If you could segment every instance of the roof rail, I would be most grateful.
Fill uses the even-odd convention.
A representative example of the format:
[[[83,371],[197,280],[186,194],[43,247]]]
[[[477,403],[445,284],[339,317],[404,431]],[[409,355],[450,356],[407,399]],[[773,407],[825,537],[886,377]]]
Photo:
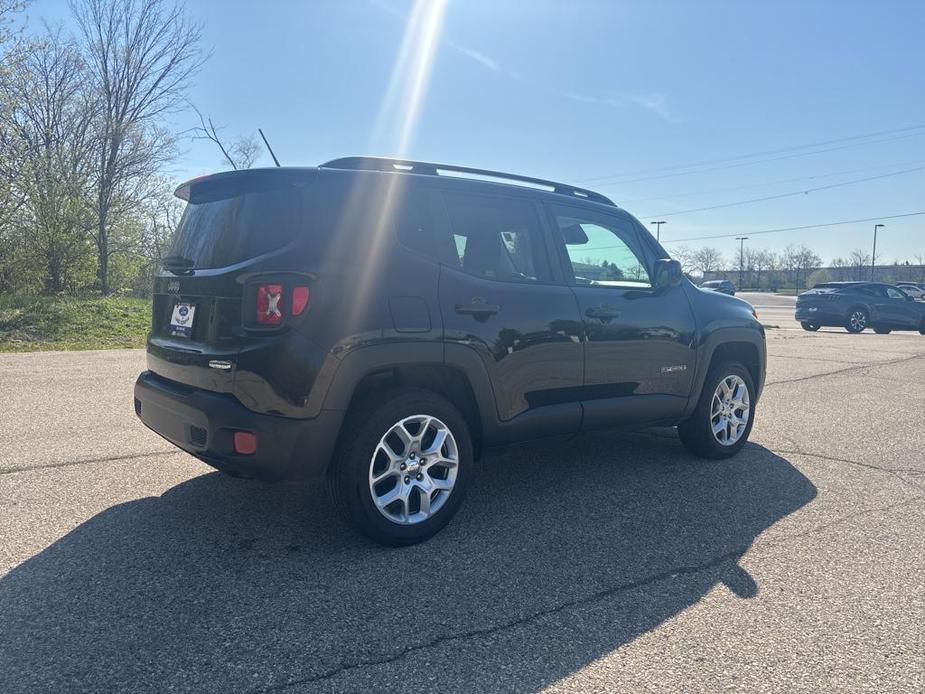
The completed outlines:
[[[553,192],[582,198],[607,205],[616,206],[614,202],[605,196],[596,192],[562,183],[504,172],[460,166],[399,159],[354,156],[336,159],[321,164],[320,168],[409,173],[435,176],[440,175],[440,171],[455,172],[504,180],[517,181],[550,188]]]

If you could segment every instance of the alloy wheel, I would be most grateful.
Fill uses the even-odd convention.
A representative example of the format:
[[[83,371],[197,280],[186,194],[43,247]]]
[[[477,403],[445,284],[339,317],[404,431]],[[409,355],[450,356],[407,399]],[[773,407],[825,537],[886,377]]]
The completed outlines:
[[[725,446],[732,446],[741,439],[747,428],[750,412],[750,401],[747,384],[739,375],[729,375],[720,381],[714,393],[711,404],[711,423],[712,433],[717,442]]]
[[[851,313],[849,319],[849,323],[852,329],[858,332],[863,331],[867,324],[867,317],[863,311],[858,310]]]
[[[438,512],[446,503],[456,483],[459,461],[459,451],[455,437],[445,423],[433,416],[422,414],[406,417],[395,423],[380,440],[371,458],[369,468],[369,487],[373,502],[380,513],[391,522],[402,525],[411,525],[423,522]]]

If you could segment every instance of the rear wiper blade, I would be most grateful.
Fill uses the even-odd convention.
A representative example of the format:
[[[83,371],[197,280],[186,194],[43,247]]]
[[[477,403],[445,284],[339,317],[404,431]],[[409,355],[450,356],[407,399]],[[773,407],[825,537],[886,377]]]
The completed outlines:
[[[180,255],[171,255],[162,259],[163,267],[167,270],[179,274],[190,271],[194,268],[195,264],[193,260]]]

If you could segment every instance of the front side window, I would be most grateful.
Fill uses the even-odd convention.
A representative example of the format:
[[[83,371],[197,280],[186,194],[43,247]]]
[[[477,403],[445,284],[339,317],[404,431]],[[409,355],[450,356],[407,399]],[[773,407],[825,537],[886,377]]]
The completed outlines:
[[[545,281],[549,278],[548,264],[542,244],[541,228],[534,208],[528,201],[446,193],[445,198],[453,239],[450,263],[465,272],[487,279],[502,281],[527,282]]]
[[[896,299],[900,299],[905,300],[907,296],[905,293],[893,287],[886,287],[887,295],[891,298]]]
[[[610,287],[651,287],[651,280],[642,255],[636,249],[636,233],[627,221],[581,217],[581,212],[563,209],[554,212],[559,233],[564,243],[576,282],[580,285]]]

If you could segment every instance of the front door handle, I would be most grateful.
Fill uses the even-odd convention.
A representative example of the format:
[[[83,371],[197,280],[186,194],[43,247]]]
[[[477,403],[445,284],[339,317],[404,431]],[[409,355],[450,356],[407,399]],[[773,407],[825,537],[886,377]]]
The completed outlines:
[[[621,314],[620,311],[610,306],[602,304],[598,306],[589,308],[585,311],[585,315],[590,318],[594,318],[604,321],[619,318]]]
[[[500,306],[492,304],[482,303],[473,303],[467,304],[456,304],[454,308],[458,314],[467,315],[472,315],[478,317],[486,317],[497,314],[500,310]]]

